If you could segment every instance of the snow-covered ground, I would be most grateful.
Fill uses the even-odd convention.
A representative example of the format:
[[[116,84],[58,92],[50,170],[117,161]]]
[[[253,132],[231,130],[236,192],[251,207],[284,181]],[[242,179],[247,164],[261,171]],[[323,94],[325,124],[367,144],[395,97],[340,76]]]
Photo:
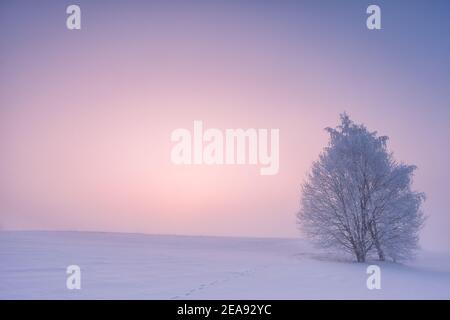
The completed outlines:
[[[368,290],[366,286],[366,267],[371,263],[363,264],[334,260],[324,254],[320,254],[299,239],[200,237],[81,232],[0,232],[0,299],[224,299],[435,299],[450,299],[450,257],[442,255],[421,253],[417,260],[406,265],[376,262],[381,268],[381,290]],[[81,290],[67,290],[66,285],[66,267],[75,264],[81,267]]]

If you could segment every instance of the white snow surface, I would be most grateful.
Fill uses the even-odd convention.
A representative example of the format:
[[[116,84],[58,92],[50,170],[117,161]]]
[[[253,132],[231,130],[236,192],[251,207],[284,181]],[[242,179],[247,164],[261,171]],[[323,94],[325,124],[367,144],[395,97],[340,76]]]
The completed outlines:
[[[333,257],[328,254],[319,252],[301,239],[251,238],[155,235],[117,233],[83,232],[4,231],[0,235],[0,299],[450,299],[450,257],[443,254],[421,252],[417,259],[406,264],[372,261],[363,264]],[[368,290],[366,284],[367,276],[366,269],[371,263],[381,266],[381,290]],[[81,269],[81,290],[67,290],[66,285],[66,268],[70,265],[78,265]]]

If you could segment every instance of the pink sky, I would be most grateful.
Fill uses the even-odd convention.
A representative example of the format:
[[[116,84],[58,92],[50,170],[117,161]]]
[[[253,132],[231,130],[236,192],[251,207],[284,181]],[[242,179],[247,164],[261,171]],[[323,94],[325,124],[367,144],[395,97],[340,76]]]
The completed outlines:
[[[159,7],[148,15],[144,10],[116,7],[108,11],[82,2],[83,26],[81,31],[67,31],[58,6],[39,7],[30,12],[17,5],[4,5],[0,27],[2,72],[0,76],[1,107],[0,112],[0,171],[1,225],[6,229],[97,230],[130,232],[291,237],[298,235],[294,217],[299,205],[300,186],[309,168],[328,140],[323,128],[337,125],[339,112],[347,111],[355,121],[364,123],[371,129],[390,136],[390,146],[399,160],[418,165],[415,188],[428,194],[426,213],[431,215],[423,235],[423,243],[431,248],[447,249],[450,245],[448,208],[449,118],[446,77],[436,84],[429,83],[444,73],[431,62],[424,64],[421,56],[403,56],[403,43],[396,39],[403,31],[393,25],[393,34],[375,35],[347,26],[331,31],[310,12],[258,11],[213,10],[188,6],[182,10]],[[175,166],[170,162],[171,130],[182,127],[191,129],[194,120],[202,120],[207,128],[280,128],[280,171],[276,176],[260,176],[258,166]],[[417,74],[418,67],[427,72]]]

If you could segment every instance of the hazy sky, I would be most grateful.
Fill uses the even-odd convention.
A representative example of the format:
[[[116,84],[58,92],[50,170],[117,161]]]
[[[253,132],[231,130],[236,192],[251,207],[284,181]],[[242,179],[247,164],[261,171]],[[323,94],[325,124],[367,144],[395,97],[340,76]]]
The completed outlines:
[[[92,230],[181,234],[265,236],[289,237],[298,235],[294,217],[299,207],[300,186],[311,164],[328,141],[324,127],[337,125],[339,112],[347,111],[353,119],[390,138],[389,145],[398,160],[417,165],[414,188],[427,194],[425,212],[429,217],[422,235],[422,245],[427,248],[450,251],[450,165],[450,1],[92,1],[2,1],[0,8],[0,225],[5,229]],[[260,176],[258,166],[174,166],[170,160],[172,130],[182,127],[192,129],[193,120],[202,120],[207,128],[280,128],[280,168],[278,176]],[[383,30],[371,31],[366,28],[366,7],[373,2],[381,6]],[[66,6],[76,3],[81,6],[82,30],[66,29]]]

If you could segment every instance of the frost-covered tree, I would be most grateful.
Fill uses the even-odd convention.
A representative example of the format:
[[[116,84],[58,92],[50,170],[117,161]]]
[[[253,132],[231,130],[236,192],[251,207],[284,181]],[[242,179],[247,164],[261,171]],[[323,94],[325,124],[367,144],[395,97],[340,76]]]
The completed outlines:
[[[411,190],[412,178],[415,167],[396,162],[392,154],[387,149],[387,136],[378,136],[376,132],[369,132],[365,126],[353,123],[346,114],[341,114],[341,123],[338,127],[326,129],[330,136],[329,143],[314,163],[306,181],[302,186],[301,209],[297,216],[300,227],[309,238],[321,247],[342,249],[354,255],[358,262],[364,262],[370,253],[376,253],[381,261],[387,257],[396,260],[412,257],[418,242],[418,233],[423,223],[423,214],[420,208],[425,196]]]
[[[394,261],[407,259],[413,257],[419,240],[419,233],[424,221],[424,217],[420,207],[425,197],[424,194],[411,191],[412,174],[415,169],[415,166],[397,165],[390,176],[392,178],[385,184],[390,187],[380,191],[374,196],[376,205],[374,209],[371,217],[369,226],[376,251],[380,260],[385,260],[385,257],[389,257]]]

